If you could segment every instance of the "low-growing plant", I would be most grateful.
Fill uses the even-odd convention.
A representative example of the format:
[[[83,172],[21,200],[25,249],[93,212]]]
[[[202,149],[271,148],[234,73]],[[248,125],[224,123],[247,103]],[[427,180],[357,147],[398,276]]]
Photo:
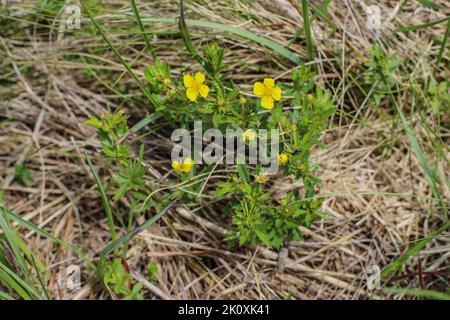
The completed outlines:
[[[113,262],[107,265],[106,270],[104,274],[103,280],[106,285],[113,291],[114,295],[121,299],[128,300],[142,300],[143,298],[141,292],[144,283],[140,281],[133,284],[132,276],[129,271],[124,264],[123,260],[120,258],[115,258]]]
[[[380,104],[382,98],[394,88],[397,82],[396,77],[396,71],[403,61],[400,59],[396,59],[398,53],[397,52],[386,54],[380,45],[378,43],[372,47],[367,49],[367,51],[370,55],[370,59],[366,62],[366,66],[368,69],[365,78],[365,83],[374,87],[372,98],[376,106]]]
[[[310,159],[313,148],[321,145],[320,138],[335,109],[329,92],[323,89],[314,82],[314,72],[304,66],[292,71],[292,82],[277,82],[273,79],[266,78],[253,84],[253,95],[240,89],[224,71],[226,67],[223,60],[224,50],[214,42],[205,46],[202,54],[197,57],[201,63],[204,73],[200,71],[185,74],[179,77],[173,77],[168,64],[159,60],[145,70],[147,88],[159,106],[154,112],[165,118],[173,127],[192,129],[194,121],[202,120],[205,129],[214,128],[224,131],[232,125],[247,129],[241,138],[247,143],[259,138],[257,132],[261,129],[278,129],[280,133],[280,153],[275,156],[281,169],[278,174],[271,176],[265,174],[262,165],[237,164],[237,174],[230,174],[227,180],[211,186],[216,197],[228,199],[225,211],[231,215],[234,229],[227,237],[230,242],[241,245],[251,245],[264,244],[269,247],[279,248],[289,241],[301,239],[300,226],[308,227],[315,220],[327,216],[321,209],[322,199],[317,195],[322,182],[314,174],[315,166]],[[142,148],[139,157],[133,156],[132,148],[126,140],[129,132],[124,111],[118,111],[90,119],[85,123],[97,128],[97,134],[102,144],[102,152],[105,157],[116,160],[119,166],[114,169],[114,181],[116,188],[114,200],[127,196],[131,197],[141,209],[148,206],[156,195],[148,196],[151,192],[151,184],[146,180]],[[210,165],[196,165],[189,155],[183,159],[171,162],[174,172],[171,179],[186,181],[198,174],[209,174],[214,167]],[[165,196],[167,198],[179,198],[186,202],[197,201],[196,196],[202,188],[199,181]],[[286,193],[281,199],[275,200],[276,179],[287,179],[302,186]]]
[[[450,83],[446,81],[442,81],[438,83],[438,82],[432,77],[428,87],[428,93],[431,98],[431,108],[433,113],[437,115],[441,113],[445,114],[450,111]]]
[[[50,272],[45,270],[45,266],[27,245],[17,230],[13,227],[11,222],[7,215],[7,211],[0,202],[0,300],[11,300],[19,298],[26,300],[40,300],[49,299],[50,295],[44,282],[50,276]]]
[[[32,184],[33,178],[33,174],[31,170],[27,168],[24,164],[20,163],[17,163],[15,167],[14,177],[23,185],[28,187]]]

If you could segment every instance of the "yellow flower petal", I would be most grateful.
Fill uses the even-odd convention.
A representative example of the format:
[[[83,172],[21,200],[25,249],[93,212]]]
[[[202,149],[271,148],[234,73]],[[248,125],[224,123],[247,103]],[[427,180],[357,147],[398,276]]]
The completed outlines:
[[[180,167],[181,167],[180,163],[177,161],[173,161],[172,164],[172,168],[176,170],[176,171],[180,171]]]
[[[253,92],[256,96],[263,96],[265,91],[265,89],[264,85],[260,82],[256,82],[254,85]]]
[[[272,89],[272,98],[277,101],[279,101],[281,98],[281,88],[277,86]]]
[[[176,170],[178,172],[182,172],[189,173],[194,164],[194,161],[189,157],[185,159],[180,163],[179,161],[173,161],[172,164],[172,168]]]
[[[195,82],[198,84],[202,84],[205,80],[205,75],[200,72],[197,72],[195,75]]]
[[[194,164],[194,161],[189,157],[185,159],[181,165],[181,171],[184,172],[190,172]]]
[[[263,108],[268,109],[268,110],[273,109],[274,105],[274,99],[270,96],[264,96],[261,101],[261,104]]]
[[[191,75],[187,74],[183,76],[183,81],[186,88],[190,88],[191,87],[195,84],[194,80]]]
[[[264,184],[268,182],[270,180],[268,176],[266,175],[258,175],[254,177],[255,182],[257,183]]]
[[[268,88],[273,88],[275,84],[275,81],[271,78],[265,78],[264,81],[264,85]]]
[[[188,88],[186,91],[186,96],[187,96],[189,100],[194,101],[196,101],[198,95],[198,91],[197,88]]]
[[[278,161],[280,165],[284,166],[288,161],[288,155],[284,153],[278,155]]]
[[[203,84],[199,84],[198,89],[199,94],[203,97],[205,98],[207,97],[209,92],[209,88],[208,86]]]

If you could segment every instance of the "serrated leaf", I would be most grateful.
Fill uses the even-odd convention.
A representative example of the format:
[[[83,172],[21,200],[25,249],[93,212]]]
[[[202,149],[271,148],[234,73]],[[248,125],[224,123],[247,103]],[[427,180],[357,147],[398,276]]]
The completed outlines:
[[[98,117],[93,116],[92,117],[86,120],[85,123],[86,124],[92,127],[100,129],[101,127],[102,129],[102,121],[97,118]]]

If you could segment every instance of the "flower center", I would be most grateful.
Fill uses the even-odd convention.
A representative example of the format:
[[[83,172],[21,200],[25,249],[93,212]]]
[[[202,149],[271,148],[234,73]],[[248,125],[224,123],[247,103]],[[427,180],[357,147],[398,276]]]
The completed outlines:
[[[199,92],[200,84],[198,82],[194,81],[192,87],[192,89],[198,92]]]
[[[271,97],[273,92],[273,88],[265,86],[264,93],[263,91],[263,96],[267,96]]]

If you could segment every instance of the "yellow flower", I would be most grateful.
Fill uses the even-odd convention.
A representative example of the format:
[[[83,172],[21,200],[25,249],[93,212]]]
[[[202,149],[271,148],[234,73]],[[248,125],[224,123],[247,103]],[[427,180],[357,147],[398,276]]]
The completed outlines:
[[[259,176],[255,176],[255,182],[257,183],[264,184],[268,182],[269,181],[269,177],[266,175],[257,175]]]
[[[198,95],[199,95],[205,98],[207,97],[209,92],[209,88],[208,86],[204,84],[205,79],[205,75],[200,72],[197,72],[194,77],[194,78],[190,75],[188,74],[184,75],[183,79],[184,85],[186,88],[186,95],[190,101],[196,101]]]
[[[307,94],[306,98],[307,98],[308,101],[312,101],[314,98],[315,97],[311,94]]]
[[[176,170],[178,172],[186,172],[184,173],[190,172],[194,164],[194,161],[189,157],[188,157],[181,162],[181,163],[178,161],[173,161],[172,164],[172,168]]]
[[[288,155],[285,153],[283,153],[278,155],[278,161],[280,165],[284,166],[288,161]]]
[[[262,98],[261,103],[262,107],[271,110],[274,106],[274,101],[279,101],[281,98],[281,88],[275,85],[275,81],[270,78],[265,78],[263,83],[257,81],[254,85],[253,93],[257,96],[261,96]]]
[[[251,141],[255,140],[256,136],[256,134],[254,130],[252,129],[249,129],[245,130],[242,136],[244,141]]]

